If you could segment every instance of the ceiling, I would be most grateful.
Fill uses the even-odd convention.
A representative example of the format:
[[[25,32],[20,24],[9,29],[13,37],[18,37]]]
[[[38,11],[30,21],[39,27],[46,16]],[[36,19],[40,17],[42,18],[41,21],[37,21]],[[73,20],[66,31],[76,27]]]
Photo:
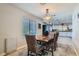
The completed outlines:
[[[54,19],[54,20],[56,20],[56,23],[61,22],[61,20],[67,20],[65,22],[67,21],[67,24],[68,22],[72,22],[72,19],[71,18],[73,17],[71,16],[73,12],[75,7],[77,5],[76,3],[45,3],[45,4],[41,4],[41,3],[16,3],[12,5],[15,5],[16,7],[18,7],[24,10],[24,11],[27,11],[32,14],[36,16],[41,17],[42,18],[45,13],[46,10],[45,9],[49,9],[49,14],[51,14],[53,16],[53,19],[51,20],[53,22],[52,20]],[[56,16],[53,16],[53,15],[56,15]],[[55,21],[54,22],[55,22]]]

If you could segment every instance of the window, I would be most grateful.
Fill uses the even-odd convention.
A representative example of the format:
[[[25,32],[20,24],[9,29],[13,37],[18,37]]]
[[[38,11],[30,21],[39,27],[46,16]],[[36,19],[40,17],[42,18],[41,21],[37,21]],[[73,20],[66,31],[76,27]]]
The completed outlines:
[[[23,25],[22,23],[23,27],[23,34],[29,34],[29,19],[25,18],[23,18]]]
[[[32,20],[26,19],[28,18],[23,18],[23,34],[25,35],[26,34],[31,35],[35,35],[36,33],[36,22]]]
[[[28,34],[35,35],[36,33],[36,22],[32,20],[30,20],[29,25],[30,28],[29,29],[30,33]]]

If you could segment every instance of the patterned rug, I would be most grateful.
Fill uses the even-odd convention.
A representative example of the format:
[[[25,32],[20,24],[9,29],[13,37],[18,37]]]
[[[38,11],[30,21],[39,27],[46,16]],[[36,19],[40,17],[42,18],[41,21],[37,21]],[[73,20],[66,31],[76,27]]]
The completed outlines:
[[[64,44],[58,43],[58,46],[56,51],[54,51],[54,56],[76,56],[76,54],[74,50],[71,45]],[[51,56],[52,55],[51,52],[48,52],[48,55],[45,56]]]
[[[76,54],[72,46],[70,45],[58,43],[58,46],[56,51],[54,51],[54,56],[76,56]],[[27,54],[23,52],[25,50],[23,50],[19,52],[19,56],[26,56]],[[43,56],[52,56],[52,53],[48,51],[47,50],[47,54]]]
[[[58,40],[58,46],[56,51],[54,51],[54,56],[77,56],[73,47],[72,46],[73,42],[72,44],[72,39],[71,38],[63,37],[59,37]],[[27,47],[26,47],[24,48],[23,48],[9,55],[12,56],[27,56]],[[52,56],[52,53],[47,51],[49,53],[44,56]]]

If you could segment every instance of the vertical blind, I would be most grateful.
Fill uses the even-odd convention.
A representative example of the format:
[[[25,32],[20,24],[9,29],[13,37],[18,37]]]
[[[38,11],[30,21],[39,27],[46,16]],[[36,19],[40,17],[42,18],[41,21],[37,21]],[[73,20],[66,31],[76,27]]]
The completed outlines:
[[[31,35],[35,35],[36,33],[36,21],[31,20],[27,18],[23,18],[23,25],[22,23],[23,27],[23,34],[25,35],[26,34]]]

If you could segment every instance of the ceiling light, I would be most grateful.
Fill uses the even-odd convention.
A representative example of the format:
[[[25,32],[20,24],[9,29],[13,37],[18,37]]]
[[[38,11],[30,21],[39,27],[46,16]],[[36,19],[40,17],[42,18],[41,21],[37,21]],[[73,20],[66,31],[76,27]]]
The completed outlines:
[[[44,18],[42,19],[47,21],[51,19],[51,15],[49,13],[49,9],[46,9],[46,14],[42,17]]]

